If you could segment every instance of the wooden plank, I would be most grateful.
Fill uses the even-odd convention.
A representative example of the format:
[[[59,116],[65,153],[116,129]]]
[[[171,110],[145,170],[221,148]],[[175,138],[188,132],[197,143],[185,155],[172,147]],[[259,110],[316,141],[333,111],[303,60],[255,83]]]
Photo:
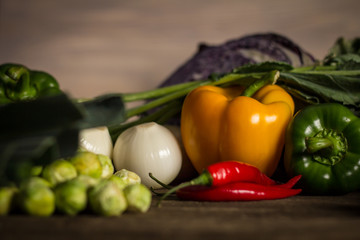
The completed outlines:
[[[286,199],[266,201],[234,202],[204,202],[182,201],[174,199],[165,200],[159,208],[155,206],[158,200],[156,196],[148,213],[142,214],[126,213],[119,217],[100,217],[88,214],[84,214],[74,217],[58,215],[48,218],[32,217],[21,215],[13,215],[5,217],[0,217],[0,227],[1,239],[76,239],[80,238],[93,239],[111,239],[123,237],[127,239],[223,239],[307,239],[358,239],[360,232],[360,191],[343,196],[297,196]]]

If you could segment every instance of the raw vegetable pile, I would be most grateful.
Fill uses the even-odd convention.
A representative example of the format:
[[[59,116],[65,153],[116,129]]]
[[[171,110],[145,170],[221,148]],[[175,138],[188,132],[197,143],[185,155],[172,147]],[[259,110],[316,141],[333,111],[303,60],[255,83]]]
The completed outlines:
[[[120,216],[124,211],[146,212],[150,207],[152,195],[149,189],[141,183],[140,177],[136,174],[125,169],[114,172],[114,167],[112,161],[109,156],[86,151],[78,151],[76,155],[68,159],[58,159],[47,165],[34,167],[31,173],[32,176],[21,181],[18,186],[12,185],[0,188],[0,215],[5,215],[11,212],[22,212],[34,216],[50,216],[56,213],[73,216],[82,213],[92,213],[104,216]]]
[[[0,137],[0,181],[3,186],[14,186],[0,191],[0,204],[4,196],[12,196],[28,186],[38,185],[51,202],[51,193],[58,188],[47,184],[31,181],[35,169],[53,164],[60,159],[74,159],[78,154],[83,132],[105,125],[110,133],[107,140],[99,140],[95,135],[85,149],[99,154],[97,144],[108,141],[112,144],[101,150],[109,152],[116,170],[126,169],[139,175],[147,189],[163,187],[168,188],[162,199],[175,192],[180,199],[214,201],[274,199],[292,196],[304,192],[310,194],[343,194],[360,189],[360,62],[360,39],[346,40],[340,37],[324,59],[319,61],[288,39],[276,34],[257,34],[230,41],[218,46],[201,45],[198,52],[175,72],[156,89],[135,93],[112,93],[89,99],[72,99],[61,91],[56,81],[49,73],[31,70],[20,64],[0,64],[0,125],[2,133]],[[271,178],[283,165],[286,173],[286,183],[280,183]],[[103,192],[105,183],[90,187],[96,192]],[[144,104],[129,108],[126,103],[144,100]],[[203,176],[211,175],[215,167],[218,173],[205,181]],[[173,188],[169,184],[186,181]],[[191,179],[199,174],[200,181]],[[76,182],[75,177],[65,182]],[[90,205],[98,205],[89,199]],[[85,192],[91,195],[89,189]]]

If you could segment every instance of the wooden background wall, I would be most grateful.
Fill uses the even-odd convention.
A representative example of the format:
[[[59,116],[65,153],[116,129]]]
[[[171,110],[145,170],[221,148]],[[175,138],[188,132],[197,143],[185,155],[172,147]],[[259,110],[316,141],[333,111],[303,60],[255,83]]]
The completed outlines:
[[[25,0],[0,0],[0,63],[9,62],[16,62],[24,64],[31,68],[48,71],[56,77],[64,90],[76,97],[89,97],[108,92],[126,92],[146,90],[155,87],[196,51],[198,43],[218,44],[230,39],[261,32],[275,32],[285,35],[313,54],[316,58],[322,58],[330,47],[339,36],[350,38],[360,35],[360,4],[358,0],[304,0],[300,1],[284,0],[140,0]]]

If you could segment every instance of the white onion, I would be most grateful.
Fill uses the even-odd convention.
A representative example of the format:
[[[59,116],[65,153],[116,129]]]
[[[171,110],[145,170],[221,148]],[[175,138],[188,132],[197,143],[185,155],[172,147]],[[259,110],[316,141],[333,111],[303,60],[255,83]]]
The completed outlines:
[[[107,127],[96,127],[98,128],[93,128],[87,129],[80,131],[80,135],[79,142],[80,148],[96,154],[102,154],[107,156],[110,158],[112,157],[113,147],[112,141]]]
[[[182,142],[180,127],[176,125],[163,125],[168,129],[169,129],[176,138],[178,141],[182,154],[182,165],[179,173],[175,180],[175,181],[180,183],[191,180],[191,179],[195,178],[198,174],[198,173],[193,166],[186,152]]]
[[[148,187],[159,188],[161,186],[148,176],[150,172],[163,183],[168,184],[175,179],[181,169],[182,159],[181,150],[176,138],[168,129],[163,126],[153,122],[141,124],[125,130],[117,139],[114,147],[113,156],[114,165],[116,170],[125,169],[135,172],[140,176],[142,183]]]

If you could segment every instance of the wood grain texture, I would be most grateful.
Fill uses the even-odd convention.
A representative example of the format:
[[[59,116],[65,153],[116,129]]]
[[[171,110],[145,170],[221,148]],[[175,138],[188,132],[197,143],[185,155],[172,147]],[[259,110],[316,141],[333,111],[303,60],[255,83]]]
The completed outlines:
[[[24,1],[20,0],[0,0],[0,63],[9,62],[23,63],[29,67],[50,72],[58,79],[63,89],[75,97],[89,97],[110,92],[131,92],[151,89],[157,86],[196,51],[199,43],[219,44],[228,40],[259,32],[275,32],[287,36],[318,58],[322,58],[330,47],[339,36],[351,38],[359,35],[360,5],[357,0],[310,0],[298,1],[276,0],[269,1],[265,0],[223,0],[184,0],[180,1],[154,0],[127,1],[123,0],[60,0],[55,1],[41,0]]]
[[[142,239],[165,239],[180,240],[205,239],[209,240],[216,239],[220,240],[237,239],[265,239],[320,240],[318,239],[335,240],[359,239],[360,209],[360,192],[341,196],[329,196],[325,197],[309,196],[297,196],[281,200],[242,202],[195,202],[179,201],[175,199],[164,200],[160,209],[155,206],[158,200],[155,196],[150,211],[144,214],[126,213],[119,217],[101,217],[83,214],[76,217],[56,216],[49,218],[39,218],[20,215],[14,215],[7,217],[0,217],[0,231],[2,240],[15,239],[35,239],[39,240],[46,239],[86,239],[90,240],[95,239],[129,239],[133,240]]]

